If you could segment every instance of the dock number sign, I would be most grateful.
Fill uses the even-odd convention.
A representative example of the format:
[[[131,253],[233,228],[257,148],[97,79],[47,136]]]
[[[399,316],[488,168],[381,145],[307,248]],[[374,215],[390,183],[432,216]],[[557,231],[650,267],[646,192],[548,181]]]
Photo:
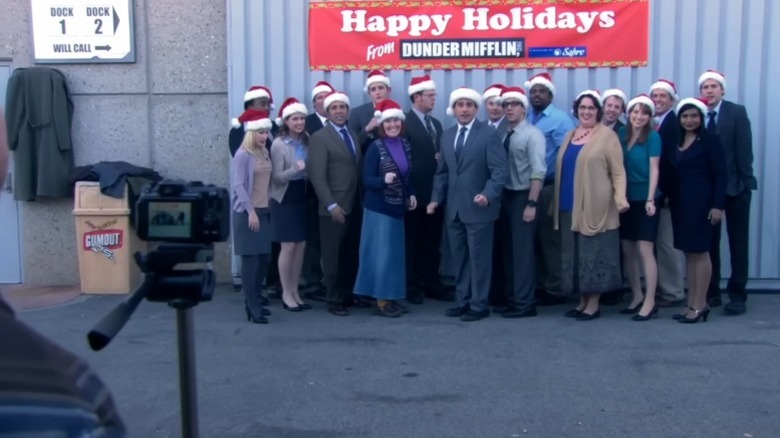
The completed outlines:
[[[133,0],[31,0],[32,22],[34,45],[34,57],[36,63],[130,63],[135,62],[133,14]]]

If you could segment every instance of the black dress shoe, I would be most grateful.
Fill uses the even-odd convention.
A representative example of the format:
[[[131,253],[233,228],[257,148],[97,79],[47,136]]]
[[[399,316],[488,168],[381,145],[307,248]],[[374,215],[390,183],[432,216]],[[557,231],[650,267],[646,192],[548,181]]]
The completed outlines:
[[[647,321],[658,317],[658,308],[654,307],[648,314],[644,316],[639,312],[632,316],[632,320],[635,321]]]
[[[576,309],[572,309],[564,313],[564,316],[568,318],[575,318],[579,317],[582,313],[583,312],[579,310],[575,308]]]
[[[577,322],[578,321],[588,321],[596,319],[600,317],[600,310],[597,310],[595,313],[591,314],[584,312],[584,311],[580,313],[580,315],[576,317]]]
[[[349,313],[346,308],[342,305],[336,304],[332,304],[328,306],[328,312],[334,315],[339,316],[347,316],[350,314]]]
[[[374,306],[373,302],[367,299],[363,298],[355,298],[344,303],[344,307],[352,307],[364,309],[366,308],[370,308]]]
[[[500,315],[504,318],[514,319],[519,318],[533,317],[537,316],[536,308],[533,307],[525,310],[521,310],[516,308],[513,310],[505,312]]]
[[[741,302],[732,301],[724,306],[724,310],[725,314],[730,315],[738,315],[746,313],[746,307],[745,303]]]
[[[490,312],[488,309],[481,311],[476,311],[470,310],[465,313],[460,317],[461,321],[468,322],[477,321],[485,318],[489,316]]]
[[[454,290],[455,289],[451,290],[441,285],[429,285],[423,288],[424,294],[427,298],[447,302],[454,302],[455,296]]]
[[[639,311],[643,304],[643,302],[638,303],[634,308],[628,307],[627,307],[619,312],[620,314],[629,315],[635,314]]]
[[[469,310],[469,305],[463,305],[465,306],[461,306],[449,309],[445,311],[445,316],[450,317],[460,317],[467,313]]]
[[[288,306],[286,303],[282,302],[283,306],[283,309],[292,312],[301,312],[305,309],[300,305],[292,306]]]
[[[299,303],[298,307],[300,307],[304,310],[308,310],[312,309],[312,306],[308,304],[304,303]]]

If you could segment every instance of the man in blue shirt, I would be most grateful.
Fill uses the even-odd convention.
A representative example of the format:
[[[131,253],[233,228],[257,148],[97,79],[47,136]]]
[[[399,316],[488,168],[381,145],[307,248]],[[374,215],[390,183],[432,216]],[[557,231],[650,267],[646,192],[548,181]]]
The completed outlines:
[[[561,268],[561,241],[559,233],[554,228],[554,222],[551,215],[546,214],[553,199],[557,155],[565,134],[575,128],[574,122],[570,115],[552,104],[555,88],[549,73],[540,73],[530,78],[525,84],[530,100],[531,107],[528,112],[527,120],[544,134],[546,143],[545,158],[547,169],[540,200],[540,220],[537,235],[538,278],[537,305],[562,304],[566,299],[559,294]]]

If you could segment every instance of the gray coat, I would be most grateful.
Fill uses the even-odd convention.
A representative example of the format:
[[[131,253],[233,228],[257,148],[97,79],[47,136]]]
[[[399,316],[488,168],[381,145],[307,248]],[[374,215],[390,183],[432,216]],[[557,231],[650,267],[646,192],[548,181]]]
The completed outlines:
[[[445,217],[448,222],[454,221],[456,216],[464,223],[481,223],[495,221],[499,215],[502,192],[507,179],[508,170],[507,157],[499,133],[482,122],[475,120],[458,160],[455,156],[454,146],[459,128],[458,124],[445,130],[442,136],[440,146],[442,157],[435,175],[432,201],[446,204]],[[477,194],[484,194],[488,199],[489,205],[481,208],[473,201]]]
[[[74,107],[71,100],[64,75],[56,69],[35,67],[16,70],[9,80],[7,90],[6,112],[9,146],[14,155],[15,170],[14,177],[15,192],[13,197],[19,201],[34,201],[38,196],[61,198],[70,196],[69,189],[69,177],[74,167],[73,150],[71,140],[71,129]]]

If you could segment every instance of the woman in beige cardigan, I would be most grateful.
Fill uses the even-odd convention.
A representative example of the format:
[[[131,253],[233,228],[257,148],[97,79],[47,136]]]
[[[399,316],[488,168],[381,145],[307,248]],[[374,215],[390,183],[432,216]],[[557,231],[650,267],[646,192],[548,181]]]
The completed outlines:
[[[600,123],[603,113],[598,91],[586,90],[577,97],[573,109],[579,121],[579,126],[565,137],[557,156],[553,210],[555,227],[560,230],[562,242],[562,260],[561,293],[580,294],[580,304],[565,315],[581,321],[591,320],[600,317],[599,300],[602,293],[620,289],[622,285],[619,250],[619,213],[627,210],[629,205],[626,199],[626,182],[621,145],[615,132]]]

